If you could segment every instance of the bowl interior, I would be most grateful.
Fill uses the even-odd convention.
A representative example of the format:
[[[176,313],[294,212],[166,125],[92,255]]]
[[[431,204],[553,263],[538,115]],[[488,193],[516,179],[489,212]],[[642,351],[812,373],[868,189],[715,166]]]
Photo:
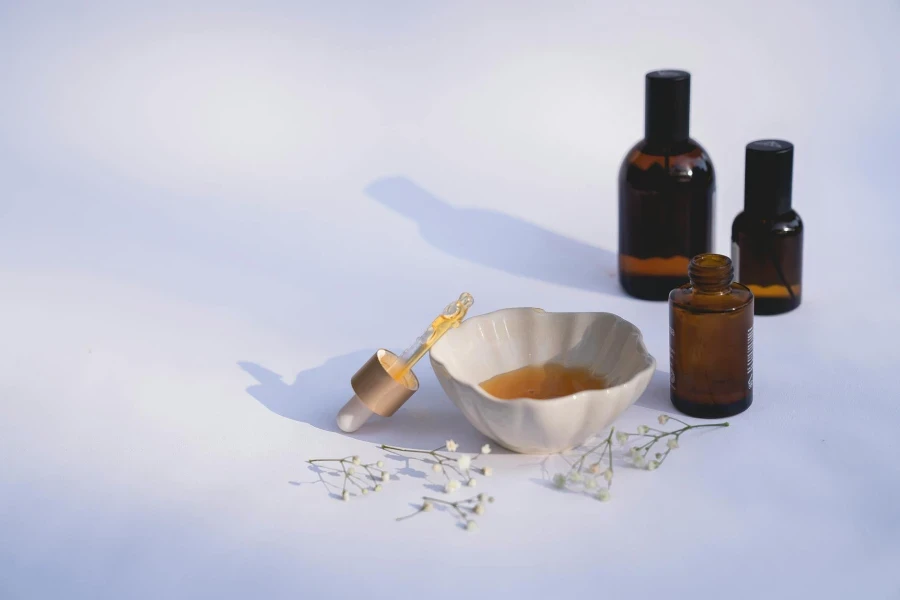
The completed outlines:
[[[596,375],[605,377],[611,387],[623,384],[654,363],[643,344],[640,332],[634,325],[610,313],[552,313],[537,309],[507,309],[469,319],[456,329],[447,333],[432,349],[432,358],[444,365],[451,377],[472,386],[489,396],[478,384],[496,375],[530,365],[553,363],[586,368]]]

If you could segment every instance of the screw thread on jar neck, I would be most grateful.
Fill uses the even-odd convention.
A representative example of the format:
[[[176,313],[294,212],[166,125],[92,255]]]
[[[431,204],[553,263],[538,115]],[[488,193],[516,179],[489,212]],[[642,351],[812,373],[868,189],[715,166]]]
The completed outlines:
[[[692,258],[688,269],[688,273],[692,286],[700,292],[720,292],[729,288],[734,279],[734,270],[732,260],[726,256],[715,254],[701,254]]]

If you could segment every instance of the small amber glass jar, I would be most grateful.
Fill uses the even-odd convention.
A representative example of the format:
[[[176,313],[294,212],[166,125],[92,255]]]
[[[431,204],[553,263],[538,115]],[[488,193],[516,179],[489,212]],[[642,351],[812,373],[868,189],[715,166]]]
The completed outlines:
[[[747,409],[752,403],[753,369],[753,331],[754,297],[748,288],[734,281],[733,262],[727,257],[715,254],[701,254],[692,258],[688,269],[689,283],[671,291],[669,296],[670,314],[670,347],[671,399],[676,409],[688,415],[701,418],[721,418],[737,414]]]

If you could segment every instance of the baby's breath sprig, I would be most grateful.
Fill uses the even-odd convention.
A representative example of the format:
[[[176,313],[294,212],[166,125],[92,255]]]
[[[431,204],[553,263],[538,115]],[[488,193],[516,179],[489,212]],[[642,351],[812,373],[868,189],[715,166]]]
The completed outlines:
[[[601,501],[607,501],[611,498],[610,490],[614,473],[613,466],[613,439],[625,447],[631,437],[639,438],[642,443],[629,449],[628,454],[634,466],[652,471],[659,467],[673,450],[678,449],[681,435],[693,429],[712,427],[716,428],[729,426],[728,422],[711,424],[691,425],[675,417],[663,414],[658,417],[659,425],[665,425],[671,420],[683,426],[669,432],[644,425],[639,426],[636,433],[618,432],[613,427],[600,443],[579,452],[577,460],[572,461],[563,454],[562,458],[571,465],[568,471],[555,474],[551,481],[556,488],[588,494]],[[648,457],[657,443],[665,443],[665,451],[655,452],[653,459],[648,461]]]
[[[617,441],[624,446],[630,437],[634,436],[648,441],[644,443],[630,448],[629,455],[634,466],[652,471],[661,466],[672,451],[679,448],[679,438],[685,433],[695,429],[729,427],[729,422],[709,424],[691,425],[675,417],[663,414],[658,417],[658,423],[665,426],[670,420],[679,423],[683,427],[670,431],[665,431],[657,428],[644,425],[639,426],[636,433],[620,432],[617,436]],[[652,460],[648,460],[648,456],[653,450],[656,444],[665,440],[666,449],[662,452],[656,451]]]
[[[389,481],[390,475],[384,468],[384,462],[380,460],[374,463],[363,464],[360,457],[355,455],[350,457],[330,459],[314,459],[306,461],[320,469],[319,463],[338,463],[339,469],[335,467],[324,467],[343,474],[343,484],[341,488],[340,498],[344,501],[348,501],[351,496],[348,484],[355,486],[360,494],[366,495],[371,491],[378,492],[382,491],[382,484]],[[364,475],[357,469],[364,471]]]
[[[486,477],[493,475],[493,470],[489,467],[474,467],[473,462],[485,455],[490,454],[491,449],[489,444],[484,444],[477,455],[462,454],[457,458],[448,456],[442,452],[456,452],[458,444],[451,439],[446,441],[444,445],[433,450],[423,450],[404,448],[386,445],[378,446],[384,450],[389,451],[430,464],[433,472],[437,474],[442,474],[446,480],[444,492],[451,493],[460,488],[463,483],[468,487],[476,487],[477,483],[473,473],[479,473]],[[430,458],[418,458],[418,455],[424,455]]]
[[[610,490],[614,473],[612,455],[614,426],[606,438],[601,442],[583,452],[578,459],[571,463],[568,472],[555,474],[553,478],[553,483],[557,488],[583,492],[591,495],[601,501],[607,501],[611,498]]]
[[[431,512],[436,504],[447,506],[461,522],[466,531],[476,531],[478,527],[475,517],[484,515],[486,509],[486,505],[494,502],[494,497],[481,493],[476,496],[453,502],[426,496],[422,498],[423,502],[419,509],[409,515],[399,517],[395,520],[402,521],[411,518],[425,512]]]

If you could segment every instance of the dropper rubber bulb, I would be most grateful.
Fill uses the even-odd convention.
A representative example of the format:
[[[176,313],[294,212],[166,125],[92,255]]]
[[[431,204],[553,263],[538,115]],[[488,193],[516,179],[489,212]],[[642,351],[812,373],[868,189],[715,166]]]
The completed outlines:
[[[422,335],[399,357],[390,365],[380,364],[391,378],[402,384],[413,367],[447,331],[458,326],[465,317],[468,310],[474,302],[474,298],[468,293],[462,293],[458,300],[448,305],[444,310],[442,314],[435,318]],[[355,393],[338,413],[337,424],[342,431],[349,433],[357,431],[375,412]]]
[[[345,432],[350,433],[357,431],[374,413],[361,401],[358,395],[354,394],[341,410],[337,417],[337,424],[340,429]]]

